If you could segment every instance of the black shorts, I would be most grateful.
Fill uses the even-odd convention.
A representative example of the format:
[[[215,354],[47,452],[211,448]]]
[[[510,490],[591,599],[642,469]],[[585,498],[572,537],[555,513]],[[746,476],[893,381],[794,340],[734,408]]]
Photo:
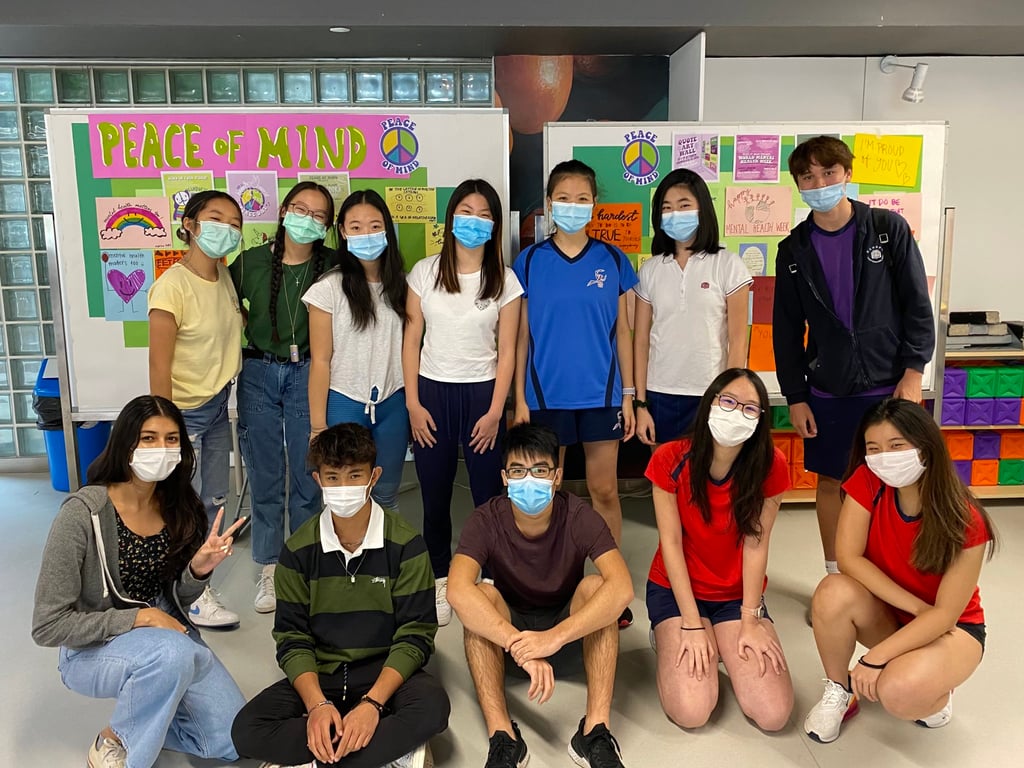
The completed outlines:
[[[552,628],[570,615],[571,600],[563,606],[528,610],[518,610],[509,606],[511,623],[517,630],[541,632]],[[575,674],[582,670],[583,659],[582,652],[582,639],[568,643],[546,660],[558,674]],[[528,675],[513,661],[510,655],[506,651],[506,672],[520,678]]]
[[[694,420],[701,398],[699,396],[664,394],[648,390],[647,395],[648,408],[654,423],[656,442],[663,443],[678,439],[690,428]]]
[[[869,409],[891,395],[858,395],[847,397],[822,397],[811,393],[808,403],[817,426],[818,436],[804,440],[804,464],[805,470],[836,479],[841,479],[846,471],[852,447],[861,419]]]
[[[672,590],[648,580],[646,591],[646,602],[649,618],[652,628],[666,619],[680,617],[681,613]],[[710,621],[712,625],[729,621],[740,621],[742,600],[711,601],[696,599],[699,614]],[[765,607],[763,617],[772,620]]]
[[[967,623],[959,622],[955,625],[964,631],[979,642],[982,648],[983,654],[985,649],[987,632],[986,631],[986,625],[983,623]]]
[[[551,427],[558,436],[560,446],[570,446],[580,442],[585,443],[615,440],[621,440],[623,436],[622,408],[611,408],[563,409],[554,409],[532,410],[530,414],[531,422]]]

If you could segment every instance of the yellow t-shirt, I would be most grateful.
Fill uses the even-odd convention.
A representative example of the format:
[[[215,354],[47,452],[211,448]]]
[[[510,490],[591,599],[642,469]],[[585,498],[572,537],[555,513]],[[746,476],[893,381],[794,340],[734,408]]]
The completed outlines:
[[[173,315],[178,328],[171,369],[172,400],[182,410],[198,408],[219,393],[240,372],[242,320],[238,299],[228,269],[222,264],[218,264],[218,281],[212,282],[202,279],[178,262],[172,266],[153,283],[148,294],[148,310],[163,310]]]

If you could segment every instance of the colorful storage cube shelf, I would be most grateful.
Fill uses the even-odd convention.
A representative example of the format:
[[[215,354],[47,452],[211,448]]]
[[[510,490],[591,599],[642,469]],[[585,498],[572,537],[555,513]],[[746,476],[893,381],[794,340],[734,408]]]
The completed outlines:
[[[999,369],[995,367],[971,367],[966,369],[968,377],[966,392],[967,398],[992,398],[996,397],[998,375]]]
[[[1024,367],[1020,366],[1005,366],[998,369],[997,376],[995,397],[1000,398],[1021,398],[1024,394]]]
[[[973,459],[977,460],[992,459],[999,459],[1000,455],[1001,435],[997,432],[979,432],[974,435],[973,448]]]
[[[993,486],[998,484],[1000,462],[997,460],[976,460],[972,462],[971,481],[971,485],[978,486]]]
[[[998,477],[998,485],[1024,485],[1024,460],[1012,459],[1004,459],[999,462]]]

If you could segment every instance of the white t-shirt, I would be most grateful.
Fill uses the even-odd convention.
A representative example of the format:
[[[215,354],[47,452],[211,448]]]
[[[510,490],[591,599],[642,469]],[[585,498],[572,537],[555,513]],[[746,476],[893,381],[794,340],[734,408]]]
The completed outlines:
[[[504,268],[504,288],[499,300],[480,299],[481,272],[458,275],[460,292],[452,294],[435,285],[441,256],[437,255],[420,260],[408,275],[408,287],[420,298],[425,324],[425,335],[420,360],[420,375],[435,381],[464,383],[483,382],[495,379],[497,366],[497,329],[500,310],[524,292],[512,269]]]
[[[746,266],[735,254],[722,250],[714,254],[692,253],[682,271],[673,256],[656,255],[645,262],[639,272],[638,298],[652,305],[653,315],[647,385],[648,391],[678,395],[702,395],[710,383],[726,367],[728,342],[727,297],[753,281]]]
[[[332,314],[333,342],[329,388],[351,399],[371,405],[379,404],[404,386],[401,360],[403,322],[383,297],[383,283],[369,283],[370,291],[374,304],[376,320],[360,331],[355,328],[348,300],[342,288],[342,275],[336,271],[327,274],[309,288],[301,299],[305,304]],[[378,390],[374,398],[374,387]]]

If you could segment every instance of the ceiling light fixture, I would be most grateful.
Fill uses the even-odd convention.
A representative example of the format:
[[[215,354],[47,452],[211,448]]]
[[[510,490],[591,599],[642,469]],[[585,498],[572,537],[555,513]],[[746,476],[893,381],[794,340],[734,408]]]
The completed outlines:
[[[924,83],[929,67],[928,63],[908,64],[899,63],[897,55],[887,55],[880,61],[880,70],[886,74],[891,74],[897,68],[913,69],[913,74],[909,87],[902,93],[902,100],[913,103],[921,103],[924,99]]]
[[[343,26],[335,26],[330,28],[329,27],[329,31],[333,33],[347,33],[351,31],[351,29],[347,27]]]

